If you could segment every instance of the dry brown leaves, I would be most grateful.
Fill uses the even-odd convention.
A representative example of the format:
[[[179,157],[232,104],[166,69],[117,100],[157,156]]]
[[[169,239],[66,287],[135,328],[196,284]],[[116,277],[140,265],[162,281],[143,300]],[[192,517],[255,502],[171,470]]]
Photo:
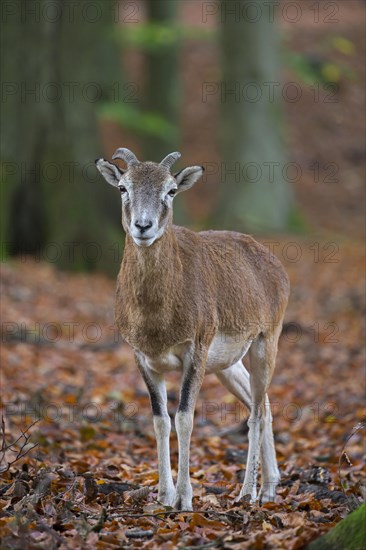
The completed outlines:
[[[234,504],[244,472],[247,444],[245,411],[212,375],[206,378],[198,402],[192,444],[191,476],[194,492],[194,513],[174,513],[157,503],[157,460],[149,400],[128,347],[118,342],[113,325],[114,283],[98,275],[72,275],[53,271],[49,265],[18,261],[2,265],[2,367],[3,373],[2,406],[4,411],[6,448],[0,493],[1,516],[0,525],[3,548],[187,548],[191,547],[247,549],[282,548],[296,550],[337,523],[365,495],[363,429],[358,429],[346,443],[352,429],[364,419],[363,355],[361,314],[363,306],[362,252],[356,245],[340,243],[337,263],[315,262],[312,242],[296,240],[302,251],[301,260],[292,263],[282,256],[283,248],[291,239],[282,242],[277,252],[289,271],[293,290],[279,351],[278,364],[270,392],[278,457],[283,478],[275,502],[251,507],[247,504]],[[32,437],[25,445],[39,445],[8,467],[23,440],[8,448],[37,417],[40,421],[31,428]],[[174,413],[177,402],[179,375],[168,377],[169,409]],[[177,445],[174,433],[171,440],[173,469],[176,475]],[[337,471],[341,459],[341,484]]]

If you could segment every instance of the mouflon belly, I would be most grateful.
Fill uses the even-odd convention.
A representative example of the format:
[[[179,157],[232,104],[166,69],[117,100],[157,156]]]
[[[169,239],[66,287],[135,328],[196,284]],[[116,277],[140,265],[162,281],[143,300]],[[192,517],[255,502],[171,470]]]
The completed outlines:
[[[206,373],[210,373],[219,371],[232,365],[245,356],[253,340],[243,340],[242,335],[235,334],[233,335],[225,333],[218,333],[212,341],[208,351],[208,357],[206,367]],[[147,366],[158,373],[163,373],[171,371],[181,371],[189,359],[192,354],[192,344],[191,340],[183,343],[175,345],[158,357],[151,358],[145,355],[145,358]]]
[[[207,373],[218,371],[228,367],[232,365],[244,357],[248,350],[252,342],[252,340],[243,339],[242,335],[236,334],[218,333],[213,340],[208,351],[208,358],[206,368]]]

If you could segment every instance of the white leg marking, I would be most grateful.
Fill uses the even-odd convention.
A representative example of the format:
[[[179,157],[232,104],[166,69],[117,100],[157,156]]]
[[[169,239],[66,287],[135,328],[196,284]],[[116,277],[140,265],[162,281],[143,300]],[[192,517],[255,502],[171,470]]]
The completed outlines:
[[[178,475],[176,491],[175,508],[182,510],[192,510],[192,489],[190,481],[189,462],[191,433],[193,428],[193,414],[189,411],[177,411],[175,418],[175,422],[177,433],[179,449],[179,454]]]
[[[270,476],[274,475],[274,470],[275,456],[271,424],[266,421],[267,411],[266,406],[269,402],[266,393],[273,374],[277,349],[277,343],[279,332],[265,336],[261,335],[254,341],[250,350],[250,385],[252,400],[252,407],[249,422],[249,445],[246,474],[243,486],[240,493],[240,497],[250,493],[252,503],[256,498],[256,488],[259,458],[260,453],[264,464],[262,491],[261,495],[265,499],[270,498],[270,493],[274,492],[274,486],[278,479],[274,479]],[[266,436],[266,441],[262,451],[261,450],[263,436]],[[268,439],[269,428],[271,431],[271,438]]]
[[[154,416],[154,426],[157,444],[158,459],[159,467],[159,479],[158,500],[163,504],[167,506],[173,506],[175,495],[175,489],[172,477],[171,469],[169,440],[171,427],[171,422],[168,414],[160,416]]]
[[[257,493],[257,486],[256,488],[257,481],[261,439],[261,414],[260,407],[253,405],[248,422],[249,428],[249,444],[247,462],[245,477],[243,485],[239,494],[240,499],[246,495],[250,495],[250,502],[253,503],[256,501]]]
[[[165,381],[163,375],[156,372],[148,367],[142,354],[136,354],[136,358],[140,370],[143,376],[149,392],[152,406],[154,427],[157,445],[159,476],[158,499],[162,504],[169,506],[173,505],[175,497],[175,489],[172,477],[170,458],[170,448],[169,443],[171,427],[171,423],[167,408],[167,397]]]
[[[262,481],[259,500],[264,503],[275,500],[276,490],[278,484],[280,480],[280,474],[277,463],[275,449],[272,426],[272,417],[270,409],[269,411],[270,404],[267,396],[266,403],[266,415],[264,420],[264,424],[261,453]]]
[[[266,394],[265,403],[265,412],[262,443],[261,444],[261,450],[262,482],[260,497],[263,502],[274,500],[275,492],[280,476],[276,459],[272,427],[272,418],[268,396]],[[240,360],[237,363],[222,371],[216,373],[218,378],[228,390],[232,393],[251,411],[252,406],[252,402],[250,386],[250,375]],[[252,499],[254,496],[253,488],[246,486],[241,492],[242,497],[248,491]],[[249,463],[249,450],[248,452],[248,465]]]

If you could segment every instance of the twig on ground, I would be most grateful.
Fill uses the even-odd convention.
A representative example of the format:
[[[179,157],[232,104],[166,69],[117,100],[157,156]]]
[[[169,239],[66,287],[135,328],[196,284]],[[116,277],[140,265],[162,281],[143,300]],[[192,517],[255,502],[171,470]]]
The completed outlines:
[[[340,482],[341,488],[346,497],[349,499],[349,495],[346,494],[345,486],[344,486],[341,473],[341,468],[343,463],[346,462],[349,467],[353,466],[346,452],[346,447],[351,438],[359,431],[366,428],[366,418],[365,418],[356,425],[354,426],[350,434],[347,438],[341,451],[341,454],[338,463],[338,474]],[[353,501],[350,508],[355,509],[354,502]]]
[[[0,462],[0,474],[8,471],[12,464],[13,464],[31,452],[35,448],[39,445],[36,443],[27,449],[24,448],[28,445],[31,436],[28,432],[33,426],[39,422],[38,418],[24,430],[25,431],[21,430],[21,435],[17,439],[13,441],[9,444],[6,443],[5,424],[4,416],[2,414],[1,419],[1,427],[0,431],[1,435]],[[10,451],[15,454],[15,458],[13,460],[9,461],[5,459],[6,453]],[[25,439],[21,444],[18,449],[15,447],[19,442],[23,438]]]
[[[164,518],[168,516],[175,515],[185,514],[189,515],[194,514],[199,514],[203,516],[209,515],[213,515],[219,517],[226,518],[224,517],[231,518],[237,520],[241,519],[240,515],[233,514],[229,512],[218,512],[213,510],[201,511],[194,511],[184,510],[180,511],[174,510],[169,511],[165,511],[153,513],[133,513],[127,512],[123,513],[108,514],[107,519],[139,518],[150,517],[158,519],[162,521],[166,521]],[[98,517],[94,515],[87,518],[89,519],[95,519]]]
[[[182,547],[181,550],[200,550],[204,550],[208,548],[223,548],[224,546],[224,540],[222,537],[218,537],[212,541],[201,545],[187,546]]]

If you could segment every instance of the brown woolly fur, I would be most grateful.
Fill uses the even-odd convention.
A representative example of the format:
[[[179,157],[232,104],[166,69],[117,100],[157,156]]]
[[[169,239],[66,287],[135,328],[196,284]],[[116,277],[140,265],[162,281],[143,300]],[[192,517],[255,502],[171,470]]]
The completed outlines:
[[[263,246],[249,236],[238,233],[223,231],[211,231],[196,233],[182,227],[171,225],[164,233],[162,237],[147,248],[140,248],[133,244],[131,237],[127,234],[124,257],[118,278],[116,308],[117,326],[128,343],[151,357],[157,357],[176,343],[203,338],[207,343],[219,331],[246,335],[249,341],[261,333],[266,334],[276,329],[281,322],[288,299],[289,287],[287,275],[279,261]]]

